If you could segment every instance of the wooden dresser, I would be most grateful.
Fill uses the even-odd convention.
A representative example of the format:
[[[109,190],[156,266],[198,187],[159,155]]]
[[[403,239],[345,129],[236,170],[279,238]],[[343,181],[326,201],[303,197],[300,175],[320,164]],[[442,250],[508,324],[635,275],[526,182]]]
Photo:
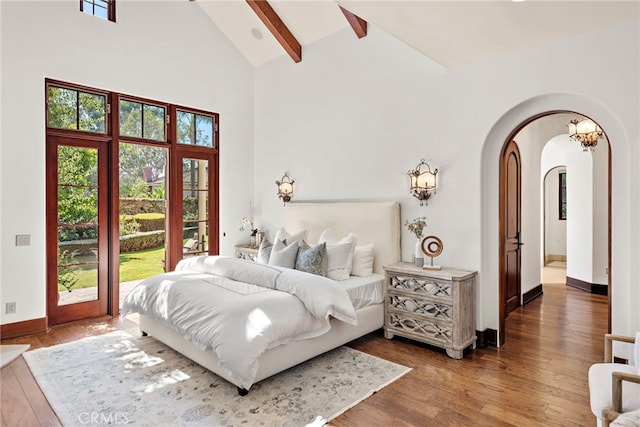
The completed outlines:
[[[412,339],[445,349],[448,355],[455,359],[461,359],[465,348],[471,346],[475,349],[475,312],[474,308],[476,272],[447,268],[439,270],[427,270],[409,263],[399,263],[383,267],[386,273],[385,319],[384,326],[385,337],[391,339],[396,335]]]

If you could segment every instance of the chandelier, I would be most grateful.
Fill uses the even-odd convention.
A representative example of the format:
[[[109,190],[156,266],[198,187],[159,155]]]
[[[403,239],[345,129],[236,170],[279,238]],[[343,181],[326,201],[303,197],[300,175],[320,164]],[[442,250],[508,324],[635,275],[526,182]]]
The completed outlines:
[[[588,119],[578,120],[574,119],[569,122],[569,137],[573,140],[580,142],[583,149],[583,151],[594,151],[596,145],[603,134],[602,129],[592,121]]]

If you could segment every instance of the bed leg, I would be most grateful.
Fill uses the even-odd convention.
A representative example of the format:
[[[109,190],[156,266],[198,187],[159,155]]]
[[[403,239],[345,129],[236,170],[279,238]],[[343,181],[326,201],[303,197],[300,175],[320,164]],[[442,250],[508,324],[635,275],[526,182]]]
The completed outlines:
[[[146,337],[147,335],[148,337],[148,333],[144,332],[146,331],[141,331],[142,336]]]
[[[237,387],[238,391],[238,394],[241,396],[246,396],[248,394],[248,390],[244,388]]]

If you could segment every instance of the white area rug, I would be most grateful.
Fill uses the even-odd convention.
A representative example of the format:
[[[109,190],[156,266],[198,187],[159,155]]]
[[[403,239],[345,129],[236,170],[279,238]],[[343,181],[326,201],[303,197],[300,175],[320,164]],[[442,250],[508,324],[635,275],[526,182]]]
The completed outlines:
[[[0,368],[4,367],[20,356],[20,355],[31,346],[27,344],[25,345],[0,345]]]
[[[64,426],[92,424],[123,424],[151,426],[287,426],[322,425],[406,373],[409,368],[345,347],[341,347],[254,385],[247,396],[239,397],[236,387],[154,339],[150,337],[135,337],[123,331],[117,331],[104,335],[24,353],[24,357],[40,386]]]

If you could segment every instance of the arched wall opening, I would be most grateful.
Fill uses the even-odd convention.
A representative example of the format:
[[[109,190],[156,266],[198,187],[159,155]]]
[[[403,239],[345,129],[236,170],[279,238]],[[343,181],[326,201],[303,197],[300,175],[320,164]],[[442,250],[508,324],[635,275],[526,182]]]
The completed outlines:
[[[566,165],[563,164],[550,167],[545,164],[545,158],[544,153],[548,145],[545,145],[545,149],[543,149],[543,156],[541,172],[542,176],[541,215],[541,266],[551,266],[565,264],[567,259],[566,230],[567,216],[561,205],[562,205],[562,180],[566,181]]]
[[[487,135],[483,148],[481,174],[482,189],[481,208],[482,226],[481,237],[481,275],[479,296],[481,309],[480,320],[484,328],[497,330],[497,343],[504,342],[504,317],[500,311],[499,242],[499,169],[500,156],[503,145],[529,124],[542,117],[565,113],[575,113],[588,117],[597,122],[604,131],[610,144],[609,169],[609,202],[611,206],[609,221],[615,225],[611,230],[609,283],[615,283],[613,290],[609,292],[610,330],[628,330],[631,319],[631,301],[637,301],[637,289],[630,285],[631,255],[629,249],[631,228],[628,216],[630,205],[629,164],[624,160],[629,158],[629,140],[619,119],[601,103],[583,96],[570,94],[548,94],[529,99],[515,106],[498,119]],[[540,233],[535,238],[539,239]]]

